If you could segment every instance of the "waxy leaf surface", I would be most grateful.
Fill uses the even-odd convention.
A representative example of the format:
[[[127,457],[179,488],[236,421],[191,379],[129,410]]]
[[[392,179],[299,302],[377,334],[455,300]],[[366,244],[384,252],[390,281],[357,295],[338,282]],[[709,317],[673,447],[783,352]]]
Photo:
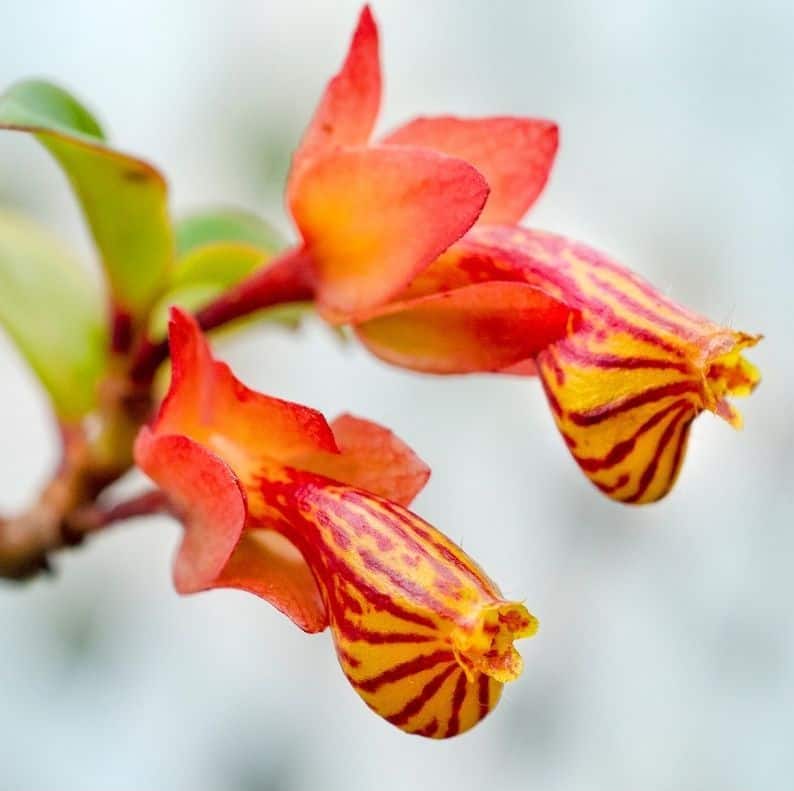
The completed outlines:
[[[167,207],[167,188],[163,177],[154,167],[142,160],[107,147],[103,141],[100,127],[90,114],[70,95],[58,87],[42,81],[28,81],[13,86],[0,99],[0,128],[33,134],[62,167],[79,201],[99,252],[113,301],[118,308],[135,316],[149,307],[165,285],[173,257],[173,235]]]
[[[88,274],[59,241],[28,219],[0,211],[0,324],[5,328],[48,392],[59,417],[66,421],[78,419],[95,405],[97,382],[105,367],[107,353],[106,320],[99,290]]]

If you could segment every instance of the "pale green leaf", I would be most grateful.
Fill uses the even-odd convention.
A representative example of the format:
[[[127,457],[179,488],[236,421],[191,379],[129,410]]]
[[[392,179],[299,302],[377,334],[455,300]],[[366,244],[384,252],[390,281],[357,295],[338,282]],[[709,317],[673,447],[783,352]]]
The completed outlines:
[[[196,248],[207,244],[226,241],[248,244],[270,254],[277,252],[286,246],[286,240],[266,221],[254,214],[242,210],[241,209],[208,209],[185,217],[176,223],[176,242],[178,253],[184,255]]]
[[[30,220],[15,214],[0,211],[0,322],[48,391],[60,419],[67,421],[76,420],[92,409],[96,400],[96,385],[106,366],[108,343],[106,331],[107,323],[102,298],[96,284],[63,245]]]
[[[100,126],[80,103],[61,88],[42,81],[27,81],[11,87],[0,99],[0,128],[31,133],[47,148],[64,170],[77,196],[101,257],[113,300],[118,307],[136,316],[145,312],[166,286],[174,253],[174,242],[167,204],[167,188],[161,173],[144,161],[111,149],[103,143]]]

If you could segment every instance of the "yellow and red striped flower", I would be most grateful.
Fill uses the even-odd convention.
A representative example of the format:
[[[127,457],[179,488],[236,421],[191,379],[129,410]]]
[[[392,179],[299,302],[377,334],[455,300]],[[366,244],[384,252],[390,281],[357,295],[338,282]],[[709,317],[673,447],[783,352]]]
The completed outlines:
[[[226,365],[214,359],[194,320],[175,309],[172,314],[170,336],[173,370],[170,390],[152,427],[142,429],[135,446],[136,463],[164,490],[186,529],[174,566],[175,587],[183,594],[226,586],[253,592],[273,604],[307,632],[320,632],[330,624],[341,666],[353,687],[374,711],[405,731],[437,738],[451,737],[475,725],[497,704],[503,683],[516,678],[523,667],[512,640],[533,635],[538,623],[522,604],[504,600],[494,582],[457,546],[405,507],[428,480],[429,470],[404,443],[382,427],[346,414],[330,425],[314,410],[257,393],[240,384]]]
[[[296,154],[288,187],[288,200],[303,241],[282,260],[291,280],[302,266],[307,274],[298,284],[313,295],[318,309],[329,321],[352,323],[361,341],[379,357],[400,366],[431,373],[490,372],[539,373],[560,432],[579,465],[598,488],[613,499],[633,503],[653,502],[669,492],[681,466],[692,420],[700,411],[711,410],[738,427],[741,419],[726,397],[750,393],[760,376],[740,353],[760,337],[728,330],[671,302],[634,274],[583,244],[515,225],[538,196],[546,182],[558,146],[557,126],[544,120],[501,118],[467,120],[449,117],[415,119],[374,146],[368,142],[376,119],[381,87],[377,32],[369,10],[365,7],[342,69],[331,81]],[[257,277],[273,293],[280,293],[278,266],[243,284],[227,305],[239,298],[257,300]]]
[[[681,467],[691,424],[700,411],[710,410],[738,428],[742,418],[726,397],[748,395],[759,381],[759,371],[740,354],[756,343],[760,337],[725,328],[667,299],[641,278],[590,247],[554,234],[511,226],[485,226],[476,228],[415,278],[396,300],[371,313],[356,329],[360,338],[376,355],[392,363],[421,371],[451,373],[503,369],[518,373],[539,375],[560,432],[578,464],[596,486],[613,499],[635,504],[658,500],[670,490]],[[500,365],[478,365],[476,358],[460,358],[445,344],[443,304],[476,285],[495,285],[520,281],[542,290],[574,311],[565,336],[525,359],[504,357]],[[507,343],[504,354],[517,351]]]

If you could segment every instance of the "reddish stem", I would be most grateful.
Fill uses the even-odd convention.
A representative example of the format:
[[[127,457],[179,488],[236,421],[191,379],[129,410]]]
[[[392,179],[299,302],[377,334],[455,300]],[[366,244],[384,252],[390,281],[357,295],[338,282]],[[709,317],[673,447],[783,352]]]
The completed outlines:
[[[133,320],[131,314],[114,303],[111,310],[111,351],[117,355],[122,355],[127,353],[132,345],[134,332],[133,327]]]
[[[146,516],[170,511],[170,504],[165,494],[159,490],[150,490],[107,508],[95,505],[88,506],[75,512],[72,520],[82,534],[92,532],[114,523],[141,516]]]
[[[197,312],[196,317],[202,329],[209,330],[218,327],[262,309],[286,303],[310,300],[314,295],[313,279],[308,258],[304,246],[298,246],[285,251],[266,266],[221,295]],[[139,383],[151,380],[158,367],[168,356],[168,341],[153,343],[145,338],[134,354],[131,371],[132,380]]]

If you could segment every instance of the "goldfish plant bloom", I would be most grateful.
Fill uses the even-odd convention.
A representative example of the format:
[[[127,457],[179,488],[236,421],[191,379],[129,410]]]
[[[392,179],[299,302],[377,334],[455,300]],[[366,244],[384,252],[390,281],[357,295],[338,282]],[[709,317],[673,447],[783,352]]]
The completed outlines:
[[[409,369],[440,374],[487,372],[539,373],[559,429],[575,460],[598,488],[613,499],[633,503],[653,502],[669,492],[681,467],[692,419],[708,409],[738,427],[741,419],[726,397],[747,395],[759,381],[758,371],[740,355],[760,337],[726,329],[671,302],[634,274],[583,244],[516,225],[544,187],[557,149],[556,125],[532,119],[498,118],[468,120],[446,117],[415,119],[374,146],[369,141],[379,105],[381,84],[377,32],[369,10],[365,7],[342,69],[330,82],[294,158],[287,198],[304,241],[285,263],[304,265],[317,308],[328,320],[350,322],[362,342],[381,359]],[[449,217],[460,218],[461,192],[429,170],[405,173],[405,163],[385,166],[402,156],[441,163],[457,156],[484,176],[490,190],[485,207],[450,225]],[[392,187],[421,172],[430,179],[418,191],[407,187],[398,198]],[[473,183],[459,163],[460,185]],[[439,204],[424,201],[437,194]],[[423,246],[431,233],[434,243]]]
[[[478,220],[505,223],[516,222],[536,199],[546,182],[557,148],[557,125],[544,120],[503,117],[465,119],[448,116],[416,118],[374,144],[370,140],[380,107],[381,84],[378,32],[368,6],[364,8],[341,71],[330,81],[295,155],[287,189],[288,203],[302,237],[314,277],[317,305],[326,315],[341,318],[383,302],[396,293]],[[466,309],[466,303],[457,306],[458,312]]]
[[[667,299],[641,278],[586,245],[549,233],[510,226],[485,226],[470,232],[411,283],[400,297],[357,326],[358,336],[375,354],[392,363],[421,371],[460,373],[478,369],[460,361],[444,344],[443,323],[429,324],[421,312],[430,300],[451,299],[475,284],[513,282],[529,283],[566,304],[576,315],[564,337],[549,344],[530,360],[513,360],[512,372],[539,375],[554,417],[570,453],[591,481],[610,498],[630,503],[648,503],[663,497],[672,487],[682,463],[692,421],[701,411],[710,410],[738,429],[742,417],[727,397],[749,395],[760,379],[758,371],[741,353],[761,337],[725,328]]]
[[[375,142],[371,140],[380,105],[381,89],[378,31],[369,8],[364,7],[341,70],[329,82],[294,157],[287,187],[287,203],[302,240],[273,266],[244,283],[219,306],[200,314],[203,326],[216,326],[228,310],[284,293],[279,278],[288,280],[296,297],[306,298],[300,287],[308,288],[319,311],[333,323],[345,323],[390,300],[477,221],[509,223],[517,221],[538,197],[548,177],[558,145],[557,125],[546,120],[506,117],[466,119],[449,116],[416,118]],[[538,341],[560,335],[570,312],[536,288],[518,282],[463,291],[444,303],[448,341],[478,358],[493,356],[498,364],[504,356],[503,342],[520,347],[519,353],[526,357],[538,349]]]
[[[194,319],[174,308],[169,329],[173,367],[171,387],[152,426],[141,430],[134,449],[137,463],[167,495],[186,530],[174,566],[175,587],[184,594],[223,586],[249,591],[269,601],[308,633],[331,627],[340,664],[353,687],[375,712],[407,732],[438,738],[459,734],[479,722],[497,703],[503,683],[519,676],[522,664],[512,640],[533,635],[538,623],[522,604],[504,600],[496,586],[462,550],[406,507],[428,479],[429,469],[391,431],[346,414],[329,425],[318,411],[253,392],[237,380],[225,364],[215,360]]]

